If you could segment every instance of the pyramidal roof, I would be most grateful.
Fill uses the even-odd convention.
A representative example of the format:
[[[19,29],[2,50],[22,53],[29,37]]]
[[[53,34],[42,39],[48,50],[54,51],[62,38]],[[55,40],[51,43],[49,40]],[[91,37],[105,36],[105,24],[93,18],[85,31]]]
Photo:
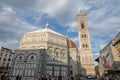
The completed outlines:
[[[35,31],[27,32],[27,34],[32,33],[37,33],[46,32],[55,34],[61,36],[65,37],[65,36],[57,32],[56,32],[49,28],[49,27],[48,23],[47,23],[44,29],[37,30]]]

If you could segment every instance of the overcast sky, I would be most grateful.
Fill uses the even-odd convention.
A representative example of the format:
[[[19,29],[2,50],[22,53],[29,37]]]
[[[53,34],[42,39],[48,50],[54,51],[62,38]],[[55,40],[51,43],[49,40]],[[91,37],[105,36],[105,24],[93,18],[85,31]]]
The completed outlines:
[[[62,34],[65,35],[69,35],[70,38],[74,41],[75,41],[77,46],[78,46],[78,38],[77,31],[76,18],[76,14],[80,12],[86,12],[87,14],[89,29],[91,40],[94,58],[99,54],[99,46],[102,45],[106,44],[118,34],[119,31],[120,33],[120,0],[0,0],[0,46],[3,46],[14,50],[15,49],[18,47],[20,39],[25,32],[27,32],[39,29],[44,28],[45,25],[47,21],[48,21],[50,28],[57,32]]]

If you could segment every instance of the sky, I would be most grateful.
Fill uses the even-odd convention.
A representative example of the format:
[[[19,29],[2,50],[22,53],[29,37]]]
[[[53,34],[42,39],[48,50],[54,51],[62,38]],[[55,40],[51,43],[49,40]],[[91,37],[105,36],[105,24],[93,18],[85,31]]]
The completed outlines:
[[[18,47],[19,43],[20,40],[24,33],[40,29],[44,28],[45,25],[48,21],[49,27],[49,28],[63,35],[69,35],[69,36],[76,44],[79,48],[78,41],[78,39],[76,19],[76,14],[80,12],[84,12],[87,13],[87,16],[89,28],[90,37],[92,46],[92,50],[94,58],[98,57],[99,53],[99,49],[100,45],[104,45],[108,43],[120,32],[120,0],[0,0],[0,46],[2,46],[14,50]]]

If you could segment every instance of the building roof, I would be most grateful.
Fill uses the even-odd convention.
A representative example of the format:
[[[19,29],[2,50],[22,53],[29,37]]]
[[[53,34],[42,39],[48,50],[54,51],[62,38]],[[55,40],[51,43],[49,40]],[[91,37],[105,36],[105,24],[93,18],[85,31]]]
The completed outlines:
[[[120,31],[115,38],[113,40],[113,45],[117,45],[116,44],[120,43]]]
[[[78,49],[76,45],[72,40],[68,39],[68,47],[71,48],[76,48],[78,52]]]
[[[14,53],[13,50],[9,49],[10,48],[2,47],[0,45],[0,50],[5,49],[3,50],[11,51],[9,52]]]
[[[61,34],[52,30],[48,27],[48,23],[47,26],[43,29],[38,30],[34,31],[28,32],[25,34],[34,33],[39,33],[44,32],[51,33],[61,36],[66,37]]]

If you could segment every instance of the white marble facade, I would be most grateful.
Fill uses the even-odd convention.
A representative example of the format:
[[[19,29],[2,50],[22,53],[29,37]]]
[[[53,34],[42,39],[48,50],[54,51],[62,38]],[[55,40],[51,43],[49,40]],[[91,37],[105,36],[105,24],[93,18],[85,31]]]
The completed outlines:
[[[49,74],[51,76],[62,76],[64,77],[68,75],[68,48],[67,43],[66,36],[64,36],[52,30],[47,27],[44,29],[31,32],[25,33],[20,41],[19,47],[16,49],[15,54],[13,65],[12,71],[11,71],[13,76],[17,76],[18,74],[25,78],[28,78],[24,80],[29,80],[33,78],[33,80],[37,79],[38,78],[44,73],[47,74]],[[43,60],[43,56],[41,59],[41,54],[43,54],[38,51],[42,50],[44,49],[46,52],[46,56]],[[46,59],[46,63],[45,61]],[[41,73],[42,71],[43,73]]]
[[[11,76],[16,77],[17,75],[22,76],[20,77],[24,80],[31,80],[29,79],[33,80],[37,79],[41,76],[44,76],[46,73],[46,50],[44,49],[40,49],[42,50],[16,50],[15,53],[16,53],[13,60],[11,70],[11,74],[9,75],[13,75]]]

